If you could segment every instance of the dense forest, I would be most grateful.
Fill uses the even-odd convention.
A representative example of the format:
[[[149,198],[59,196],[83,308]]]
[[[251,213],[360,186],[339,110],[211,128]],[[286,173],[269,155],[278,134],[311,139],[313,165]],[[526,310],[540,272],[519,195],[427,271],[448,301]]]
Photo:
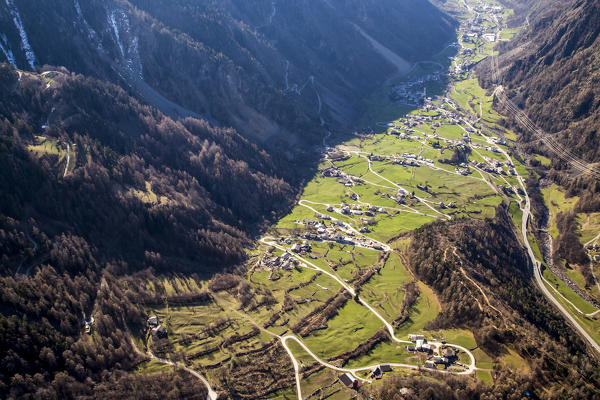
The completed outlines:
[[[149,300],[122,289],[110,273],[120,275],[151,267],[156,271],[183,271],[204,273],[223,269],[244,260],[244,247],[250,243],[250,234],[283,211],[294,197],[293,189],[279,174],[287,164],[275,159],[232,129],[216,128],[202,120],[192,118],[176,121],[136,101],[121,88],[66,71],[38,74],[21,72],[6,64],[0,66],[0,214],[1,328],[0,398],[26,398],[34,393],[37,398],[82,398],[104,392],[100,397],[131,398],[133,391],[142,398],[154,398],[161,394],[176,398],[190,398],[190,392],[199,398],[205,389],[178,373],[162,375],[157,382],[147,382],[147,378],[123,375],[144,359],[132,350],[124,322],[144,324],[137,305]],[[102,339],[92,341],[81,335],[83,320],[93,313],[99,316],[94,325]],[[281,172],[292,179],[294,172]]]
[[[218,269],[243,259],[243,246],[249,242],[249,232],[285,208],[294,197],[291,186],[282,179],[282,164],[231,129],[214,128],[204,121],[190,118],[176,122],[157,111],[140,104],[117,87],[77,75],[53,73],[52,77],[21,73],[20,77],[11,67],[4,65],[1,70],[1,111],[2,169],[0,198],[7,249],[1,267],[4,273],[14,271],[20,260],[19,245],[29,241],[38,243],[36,254],[30,254],[26,264],[48,252],[64,252],[72,241],[78,247],[89,247],[99,260],[119,259],[128,262],[132,268],[150,264],[158,269]],[[71,272],[87,269],[85,265],[64,267]]]
[[[494,220],[476,221],[468,219],[452,222],[438,221],[418,229],[412,233],[408,257],[412,269],[419,279],[432,287],[444,305],[443,310],[427,327],[434,329],[467,328],[473,331],[478,345],[490,355],[500,357],[508,351],[503,343],[510,343],[531,367],[531,371],[520,375],[506,371],[498,371],[493,392],[488,388],[473,386],[463,393],[469,398],[499,399],[504,398],[522,398],[526,390],[542,398],[593,398],[600,381],[596,361],[587,351],[585,345],[547,301],[539,294],[533,285],[528,257],[517,240],[505,206],[499,205]],[[455,378],[451,378],[447,383],[428,389],[425,393],[433,391],[433,397],[421,397],[423,393],[417,392],[416,399],[432,398],[455,399],[461,392],[456,390]],[[483,299],[478,289],[465,283],[466,275],[485,288],[489,299]],[[380,392],[383,399],[394,399],[391,389]],[[519,387],[522,393],[515,393],[514,387]],[[402,384],[401,380],[391,384],[396,386]]]

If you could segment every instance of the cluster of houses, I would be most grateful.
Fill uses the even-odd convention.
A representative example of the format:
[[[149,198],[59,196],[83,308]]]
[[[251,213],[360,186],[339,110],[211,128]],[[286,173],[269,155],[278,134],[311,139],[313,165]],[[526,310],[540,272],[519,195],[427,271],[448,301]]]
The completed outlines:
[[[598,243],[594,243],[596,244],[589,244],[586,246],[586,250],[588,250],[588,252],[598,252],[600,251],[600,247]],[[590,255],[590,258],[595,262],[600,262],[600,254],[596,254],[594,255]]]
[[[494,137],[490,138],[491,142],[501,145],[506,146],[507,144],[506,140],[503,138]]]
[[[468,28],[465,32],[462,37],[463,42],[475,42],[480,37],[489,42],[494,42],[498,39],[493,32],[489,32],[489,28],[484,25],[485,20],[481,15],[488,14],[496,14],[499,21],[502,21],[502,16],[497,14],[502,14],[503,10],[502,7],[494,7],[484,4],[480,4],[473,9],[477,14],[469,21]]]
[[[429,344],[423,335],[417,334],[409,334],[409,340],[415,344],[407,346],[407,350],[411,352],[421,352],[429,355],[424,365],[427,368],[433,369],[446,368],[458,361],[457,351],[447,346],[440,348],[438,354],[434,354],[435,346]],[[345,373],[339,377],[339,381],[348,388],[358,390],[362,385],[361,381],[351,373]],[[393,372],[392,367],[388,364],[380,364],[373,368],[369,374],[369,379],[381,379],[385,373]]]
[[[499,153],[499,151],[496,147],[492,146],[487,146],[475,144],[470,145],[474,148],[481,150],[489,151],[490,152]]]
[[[596,244],[589,244],[586,246],[586,250],[591,251],[600,251],[600,247],[598,243],[594,243]]]
[[[266,269],[271,270],[277,268],[288,271],[293,269],[300,263],[288,252],[286,252],[280,256],[275,255],[267,256],[263,257],[260,266]]]
[[[355,376],[350,373],[345,373],[339,377],[339,381],[345,386],[351,389],[357,390],[363,385]],[[368,374],[371,379],[381,379],[385,373],[393,372],[393,370],[389,364],[381,364],[377,366]]]
[[[415,344],[413,345],[409,345],[405,348],[411,352],[419,352],[429,354],[428,358],[425,363],[426,368],[436,369],[440,366],[446,368],[457,361],[457,353],[454,349],[447,347],[440,349],[438,355],[433,354],[436,347],[428,343],[424,335],[418,334],[409,334],[409,340]]]
[[[336,167],[330,167],[322,170],[322,177],[333,177],[338,178],[336,182],[343,184],[347,187],[352,187],[357,184],[361,184],[365,182],[360,178],[347,174],[338,168]]]
[[[460,174],[463,176],[467,176],[471,174],[472,172],[466,163],[461,163],[458,168],[455,168],[455,172]]]
[[[301,243],[294,243],[291,248],[291,251],[295,253],[303,253],[305,254],[311,251],[311,246],[307,240],[305,240]]]
[[[523,195],[525,194],[523,190],[520,186],[519,186],[512,187],[514,186],[508,186],[500,185],[499,188],[501,190],[507,195],[510,196],[516,193]]]
[[[358,390],[362,385],[361,383],[356,377],[349,373],[345,373],[339,377],[339,381],[345,386],[351,389]]]
[[[498,14],[495,9],[489,8],[485,6],[475,8],[476,14],[468,23],[467,28],[462,32],[462,43],[477,43],[481,40],[488,42],[496,42],[498,39],[496,33],[490,30],[494,28],[489,27],[484,24],[485,19],[482,15],[492,13]],[[472,59],[468,59],[461,64],[455,63],[455,73],[461,73],[474,65]],[[472,50],[464,46],[461,55],[469,56],[472,54]],[[502,21],[502,16],[497,16],[498,21]],[[458,61],[455,57],[452,61]]]
[[[445,209],[450,208],[448,209],[453,209],[457,208],[456,204],[455,202],[451,202],[447,204],[443,203],[445,202],[440,202],[438,206],[439,206],[440,209]]]
[[[283,239],[286,244],[292,246],[290,251],[304,255],[311,252],[311,248],[309,241],[326,241],[374,249],[380,251],[384,248],[378,243],[364,236],[358,235],[355,232],[349,225],[342,221],[338,220],[332,220],[327,215],[327,219],[331,221],[328,226],[323,222],[312,220],[294,221],[294,223],[311,227],[312,229],[301,236],[306,240],[300,243],[293,243],[291,238]],[[387,213],[385,208],[367,205],[361,206],[356,204],[351,206],[347,205],[343,205],[339,208],[329,207],[328,212],[335,212],[346,215],[363,215],[373,217],[378,213]],[[292,259],[290,253],[284,253],[282,256],[263,259],[262,266],[268,269],[272,269],[276,267],[289,270],[294,268],[296,260]],[[369,233],[370,229],[365,226],[359,230],[359,233]],[[362,218],[361,221],[366,224],[373,221],[368,218]]]
[[[157,316],[152,316],[148,318],[147,322],[149,327],[151,331],[152,336],[156,338],[163,338],[167,337],[167,332],[166,328],[162,325],[161,325],[159,320]]]
[[[501,175],[508,175],[504,168],[506,166],[508,170],[508,174],[515,176],[517,175],[517,172],[513,165],[509,163],[505,163],[495,160],[491,160],[486,158],[485,161],[487,162],[478,162],[474,160],[472,162],[476,167],[486,172]]]
[[[392,161],[392,164],[397,165],[410,166],[414,166],[418,167],[422,164],[426,164],[433,165],[435,161],[413,154],[408,153],[404,153],[400,156],[386,156],[373,154],[369,155],[370,161]]]
[[[321,223],[315,224],[316,233],[312,232],[307,233],[303,236],[309,240],[320,241],[327,241],[336,242],[341,244],[354,245],[381,251],[383,248],[380,244],[364,236],[358,235],[345,223],[343,221],[335,220],[328,227]],[[360,205],[353,205],[351,210],[349,205],[343,205],[341,209],[332,209],[332,211],[338,212],[343,214],[350,213],[359,213]],[[385,209],[380,208],[369,207],[363,214],[375,216],[374,212],[369,210],[375,209],[385,213]],[[362,233],[370,233],[369,227],[362,227],[359,232]],[[366,219],[362,222],[366,223],[370,221]],[[360,211],[362,216],[363,211]]]
[[[409,80],[393,87],[390,94],[390,99],[410,106],[419,106],[425,103],[427,96],[427,92],[425,83],[431,81],[439,81],[442,75],[441,72],[436,72],[430,74]]]

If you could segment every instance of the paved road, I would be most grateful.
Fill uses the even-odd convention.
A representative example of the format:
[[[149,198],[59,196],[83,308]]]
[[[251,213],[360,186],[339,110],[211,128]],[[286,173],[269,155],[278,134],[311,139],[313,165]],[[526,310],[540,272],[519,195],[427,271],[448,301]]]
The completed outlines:
[[[519,175],[518,178],[521,186],[525,193],[525,206],[522,208],[523,214],[521,231],[524,243],[525,243],[529,257],[533,265],[533,270],[536,283],[542,292],[550,302],[554,304],[565,317],[576,329],[585,340],[600,354],[600,346],[587,332],[573,316],[569,312],[551,293],[544,284],[541,269],[541,264],[536,258],[529,241],[527,234],[527,228],[529,219],[531,215],[531,206],[530,199],[524,184],[523,178]]]
[[[546,134],[529,119],[527,115],[516,106],[506,95],[503,88],[500,84],[500,72],[497,58],[493,52],[492,56],[493,76],[496,86],[494,90],[494,95],[502,102],[523,128],[527,130],[540,139],[558,156],[569,163],[577,170],[582,173],[590,173],[596,176],[600,176],[600,171],[588,163],[574,156],[568,151]],[[533,251],[527,235],[527,228],[529,219],[531,215],[531,202],[525,186],[523,178],[518,174],[517,175],[520,185],[525,194],[525,204],[520,205],[523,214],[521,232],[529,257],[532,263],[535,280],[538,286],[542,292],[551,303],[555,305],[568,321],[575,327],[577,332],[585,339],[596,352],[600,353],[600,346],[562,304],[553,296],[544,283],[544,279],[541,272],[541,263],[537,259]],[[502,149],[496,145],[507,157],[509,155]]]

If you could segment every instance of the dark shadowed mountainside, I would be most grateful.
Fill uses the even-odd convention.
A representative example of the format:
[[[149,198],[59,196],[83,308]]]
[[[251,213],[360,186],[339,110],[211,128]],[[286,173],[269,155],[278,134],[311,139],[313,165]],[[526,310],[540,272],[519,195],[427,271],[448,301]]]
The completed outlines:
[[[424,0],[414,2],[380,1],[259,1],[162,0],[102,1],[56,0],[41,3],[30,0],[11,0],[0,6],[0,29],[4,51],[0,57],[22,68],[46,64],[64,66],[72,71],[112,81],[134,92],[136,96],[172,116],[203,116],[226,126],[233,126],[244,134],[260,140],[270,139],[294,143],[298,138],[309,139],[320,122],[320,117],[339,123],[350,123],[361,113],[360,101],[377,85],[397,72],[397,67],[381,55],[381,47],[410,63],[437,53],[450,40],[456,23]]]

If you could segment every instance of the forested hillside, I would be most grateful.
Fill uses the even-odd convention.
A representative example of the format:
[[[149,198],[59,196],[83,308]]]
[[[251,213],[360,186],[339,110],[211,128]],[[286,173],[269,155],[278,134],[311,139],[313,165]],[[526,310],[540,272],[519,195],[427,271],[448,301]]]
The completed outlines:
[[[600,3],[595,0],[552,2],[535,2],[536,13],[527,14],[528,23],[517,39],[499,47],[501,51],[500,64],[502,75],[502,83],[509,91],[510,97],[527,112],[530,118],[547,133],[554,135],[557,141],[580,157],[592,163],[600,162],[600,139],[598,132],[600,125],[600,18]],[[548,149],[533,141],[529,149],[541,152],[553,159],[553,167],[558,170],[565,170],[568,166]],[[525,141],[534,140],[534,137],[524,136]]]
[[[231,129],[215,128],[203,121],[194,119],[175,121],[157,111],[142,105],[118,87],[85,77],[54,72],[40,75],[16,71],[5,65],[1,69],[2,158],[1,199],[4,224],[13,219],[20,222],[22,230],[13,241],[27,233],[40,243],[36,256],[72,240],[84,243],[98,260],[118,259],[129,262],[131,267],[154,265],[160,269],[217,269],[241,261],[249,232],[286,205],[293,193],[292,189],[281,177],[276,163],[264,152]],[[2,269],[5,274],[13,272],[24,250],[15,244],[15,252],[3,252]],[[62,268],[72,272],[85,271],[86,264]]]
[[[498,368],[493,390],[454,378],[447,378],[445,384],[433,385],[428,389],[436,399],[458,399],[457,390],[465,389],[466,398],[513,399],[523,398],[526,391],[534,392],[542,384],[550,398],[591,398],[600,381],[600,376],[594,366],[594,361],[582,342],[532,284],[529,261],[516,238],[506,206],[499,206],[494,220],[479,221],[463,220],[430,224],[413,231],[409,256],[411,267],[419,279],[431,286],[444,304],[444,310],[429,324],[428,329],[470,328],[474,333],[479,347],[488,354],[498,357],[508,354],[507,343],[512,346],[535,367],[526,374]],[[393,392],[408,384],[420,386],[416,379],[392,380],[389,387],[375,391],[380,399],[393,399]],[[474,292],[466,280],[470,274],[484,291]],[[480,293],[488,293],[487,297],[478,300]]]

